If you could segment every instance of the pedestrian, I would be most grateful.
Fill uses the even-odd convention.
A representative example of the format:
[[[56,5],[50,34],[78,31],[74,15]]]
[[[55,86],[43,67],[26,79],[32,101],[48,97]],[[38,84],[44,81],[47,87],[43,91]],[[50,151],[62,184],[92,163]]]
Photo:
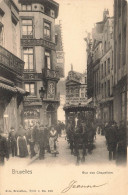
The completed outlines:
[[[120,123],[117,135],[117,161],[116,161],[118,165],[121,164],[122,164],[126,163],[127,153],[127,146],[126,137],[127,139],[126,133],[126,129],[125,125],[123,121],[120,121]]]
[[[9,154],[7,141],[5,137],[3,136],[3,132],[1,128],[0,129],[0,166],[4,165],[5,159],[5,157],[8,161],[9,158]]]
[[[36,154],[35,149],[34,151],[35,141],[33,137],[33,126],[30,126],[29,130],[28,131],[27,137],[28,143],[30,147],[30,157],[33,158]]]
[[[44,129],[45,143],[45,149],[49,152],[50,151],[49,142],[49,132],[48,125],[45,125]]]
[[[17,153],[19,157],[24,157],[28,156],[28,152],[27,143],[26,134],[25,130],[24,130],[22,125],[20,125],[18,130],[17,133],[17,137],[18,135],[17,140]]]
[[[39,126],[38,137],[39,151],[39,159],[41,159],[39,160],[44,159],[45,151],[45,140],[44,127],[41,123]]]
[[[11,127],[11,132],[10,130],[8,138],[9,144],[11,148],[12,157],[17,156],[17,137],[16,132],[14,128],[15,127]]]
[[[71,154],[76,154],[73,152],[74,146],[74,127],[69,121],[67,128],[67,136],[69,144],[70,144]]]
[[[58,153],[58,151],[56,151],[56,142],[58,137],[57,130],[54,129],[54,126],[52,126],[49,134],[49,138],[50,152],[52,153],[56,153],[54,152]]]
[[[74,139],[75,151],[77,158],[77,166],[81,160],[82,163],[83,162],[85,161],[85,150],[84,145],[85,147],[84,143],[83,128],[83,127],[80,123],[77,127],[77,128],[74,134]]]
[[[110,121],[107,128],[106,135],[107,142],[107,146],[109,153],[109,160],[113,160],[111,159],[115,160],[116,158],[116,154],[117,140],[117,127],[114,122],[115,121]]]

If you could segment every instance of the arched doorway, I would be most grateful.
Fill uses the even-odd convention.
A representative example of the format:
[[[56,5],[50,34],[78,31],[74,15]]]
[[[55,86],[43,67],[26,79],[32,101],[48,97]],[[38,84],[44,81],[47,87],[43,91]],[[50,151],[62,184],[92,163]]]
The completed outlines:
[[[47,107],[47,116],[48,126],[55,125],[56,123],[56,116],[55,107],[51,104],[50,103]]]

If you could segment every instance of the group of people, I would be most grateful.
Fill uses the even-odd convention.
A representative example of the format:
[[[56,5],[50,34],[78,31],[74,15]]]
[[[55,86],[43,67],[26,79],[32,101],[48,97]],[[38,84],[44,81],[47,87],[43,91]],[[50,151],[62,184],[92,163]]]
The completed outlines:
[[[7,138],[5,136],[2,130],[0,128],[0,164],[2,165],[4,164],[4,160],[5,158],[9,159],[10,154],[13,158],[15,156],[22,157],[27,157],[29,154],[31,158],[35,156],[38,152],[39,156],[39,159],[44,159],[46,149],[49,153],[54,153],[58,154],[59,153],[57,150],[56,144],[58,136],[58,131],[53,127],[55,126],[48,127],[47,125],[45,126],[37,122],[36,125],[31,126],[27,129],[25,130],[22,125],[20,125],[17,131],[13,128],[15,127],[11,127],[11,128]]]
[[[1,128],[0,131],[0,165],[3,165],[4,163],[4,159],[7,158],[8,160],[11,152],[12,157],[17,156],[22,157],[26,157],[28,154],[27,143],[26,134],[25,130],[24,130],[22,125],[20,125],[17,131],[13,128],[15,127],[11,127],[10,131],[8,135],[5,135],[3,131],[2,130]]]
[[[126,128],[123,121],[120,122],[119,127],[115,121],[110,121],[110,122],[105,124],[104,131],[104,132],[106,139],[107,148],[109,152],[109,160],[116,160],[117,164],[123,163],[126,162],[127,151],[126,134]]]
[[[73,125],[73,123],[69,121],[67,125],[66,131],[67,137],[67,141],[69,142],[71,151],[71,154],[75,154],[73,155],[77,156],[77,163],[78,165],[80,161],[83,162],[85,161],[85,157],[87,154],[87,153],[91,154],[94,147],[94,145],[93,143],[96,138],[96,129],[94,125],[94,123],[86,122],[86,124],[83,120],[81,123],[77,123],[77,126]]]
[[[77,163],[78,165],[80,161],[83,162],[85,161],[85,156],[88,154],[92,154],[93,149],[95,148],[94,141],[96,138],[96,133],[106,137],[106,143],[109,154],[109,160],[116,160],[116,163],[119,164],[126,162],[127,151],[126,134],[126,128],[122,120],[119,125],[114,121],[109,121],[109,123],[101,123],[99,124],[95,122],[95,123],[91,121],[82,121],[78,123],[76,125],[71,121],[70,120],[67,124],[66,130],[67,140],[70,145],[71,153],[77,156]]]

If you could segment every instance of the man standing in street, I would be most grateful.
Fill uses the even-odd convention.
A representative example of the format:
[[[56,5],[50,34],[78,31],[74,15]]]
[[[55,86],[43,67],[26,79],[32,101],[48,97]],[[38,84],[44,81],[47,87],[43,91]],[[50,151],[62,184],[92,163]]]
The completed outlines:
[[[11,128],[11,131],[9,133],[9,137],[8,138],[11,149],[12,155],[12,157],[17,156],[17,139],[15,130],[12,126]]]
[[[116,158],[116,154],[117,140],[117,126],[116,126],[114,121],[111,121],[109,124],[109,125],[105,134],[106,136],[107,143],[109,154],[109,160],[113,160],[111,159],[115,160]]]
[[[44,126],[42,125],[39,126],[38,137],[39,151],[39,157],[40,161],[42,159],[44,159],[45,149],[45,139],[44,130]]]
[[[4,138],[3,133],[0,127],[0,166],[3,165],[4,165],[4,160],[5,158],[9,159],[9,154],[7,141],[5,137]]]

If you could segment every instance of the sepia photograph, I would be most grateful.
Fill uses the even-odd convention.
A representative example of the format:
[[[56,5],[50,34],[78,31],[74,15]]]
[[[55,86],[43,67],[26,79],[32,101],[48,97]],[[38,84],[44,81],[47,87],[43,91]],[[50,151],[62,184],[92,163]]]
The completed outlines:
[[[0,195],[27,195],[60,195],[64,193],[68,195],[127,195],[127,149],[128,141],[127,137],[128,127],[128,0],[15,0],[0,0]]]

